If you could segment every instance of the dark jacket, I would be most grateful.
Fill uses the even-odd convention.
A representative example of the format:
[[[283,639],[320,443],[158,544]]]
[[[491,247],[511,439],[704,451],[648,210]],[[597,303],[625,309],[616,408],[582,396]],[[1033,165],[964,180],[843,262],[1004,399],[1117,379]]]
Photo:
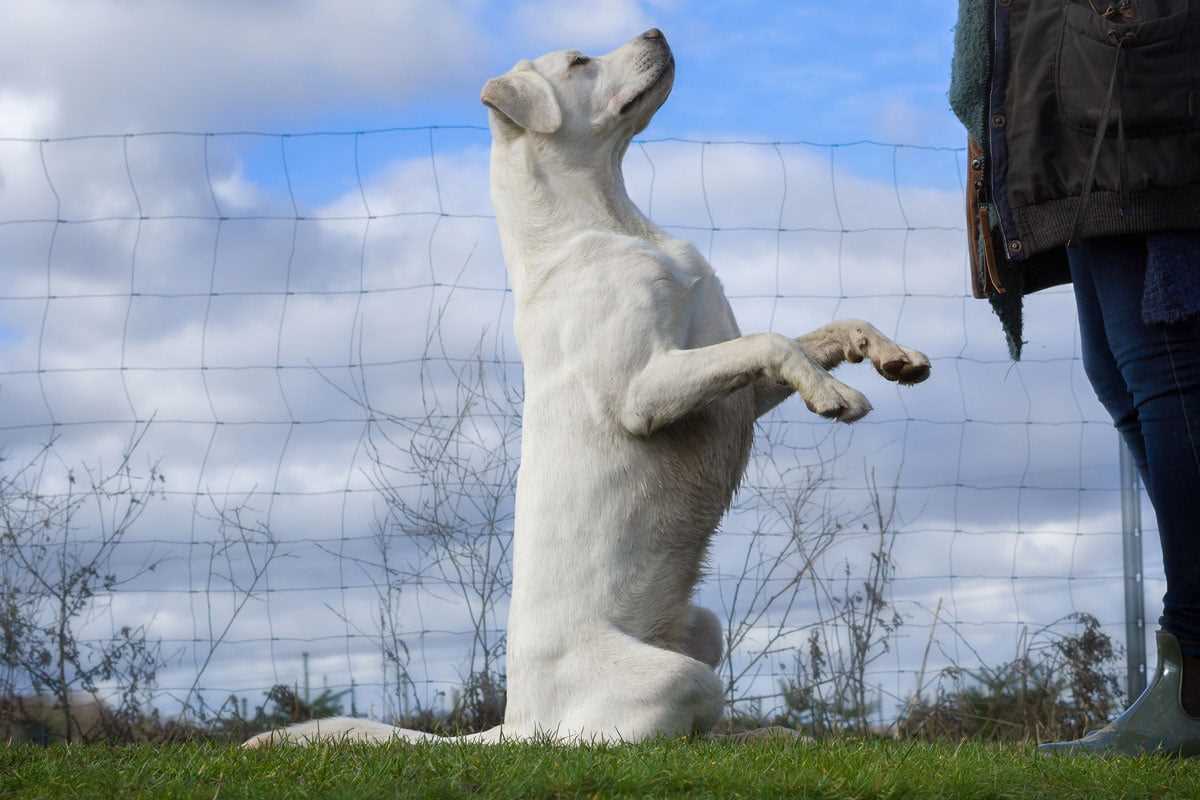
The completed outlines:
[[[1073,238],[1200,229],[1200,0],[961,0],[950,100],[953,108],[983,150],[971,173],[977,180],[985,212],[970,223],[990,227],[976,241],[995,248],[991,275],[975,274],[973,284],[989,296],[1005,324],[1013,357],[1020,357],[1020,296],[1069,281],[1063,246]]]

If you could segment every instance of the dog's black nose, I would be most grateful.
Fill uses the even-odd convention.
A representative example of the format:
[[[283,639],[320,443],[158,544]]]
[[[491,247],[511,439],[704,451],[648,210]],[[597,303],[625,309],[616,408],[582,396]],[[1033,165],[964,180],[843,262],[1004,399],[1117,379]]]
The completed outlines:
[[[661,30],[655,27],[648,30],[642,35],[643,38],[651,40],[655,40],[665,38]]]

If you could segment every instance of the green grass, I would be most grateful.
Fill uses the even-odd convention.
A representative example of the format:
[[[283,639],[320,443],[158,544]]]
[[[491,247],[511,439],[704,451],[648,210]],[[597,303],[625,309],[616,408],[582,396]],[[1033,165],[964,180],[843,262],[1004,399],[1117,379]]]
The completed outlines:
[[[843,741],[815,744],[778,741],[738,744],[678,740],[625,746],[596,746],[571,749],[546,745],[336,745],[251,751],[217,745],[4,747],[0,746],[0,798],[188,798],[629,797],[946,798],[1200,798],[1200,761],[1182,762],[1159,758],[1128,759],[1040,758],[1028,747],[1012,747]]]

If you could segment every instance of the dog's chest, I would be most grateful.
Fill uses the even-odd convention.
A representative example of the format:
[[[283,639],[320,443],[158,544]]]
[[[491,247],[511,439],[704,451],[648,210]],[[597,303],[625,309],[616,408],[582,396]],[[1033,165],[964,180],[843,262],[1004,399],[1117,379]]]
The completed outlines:
[[[746,388],[720,398],[658,431],[650,440],[654,442],[653,450],[665,468],[665,483],[671,484],[671,490],[689,499],[684,505],[714,525],[726,509],[741,478],[749,457],[753,438],[754,403],[752,389]]]

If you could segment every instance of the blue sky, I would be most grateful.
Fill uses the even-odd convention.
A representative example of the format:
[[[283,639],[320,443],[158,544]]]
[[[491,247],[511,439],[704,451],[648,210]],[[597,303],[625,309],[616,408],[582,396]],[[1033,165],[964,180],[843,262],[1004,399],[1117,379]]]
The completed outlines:
[[[753,136],[763,138],[839,141],[870,136],[890,141],[958,146],[962,132],[949,110],[945,95],[949,80],[955,5],[944,0],[890,3],[860,1],[789,3],[721,0],[702,3],[681,3],[649,8],[645,17],[664,31],[677,57],[678,69],[672,100],[660,111],[646,136]],[[314,116],[278,120],[289,127],[309,128],[471,123],[486,120],[469,85],[460,91],[423,94],[407,102],[320,109]],[[567,32],[538,38],[539,49],[493,41],[483,72],[476,73],[476,83],[508,69],[518,59],[548,50],[578,46]],[[485,27],[496,27],[512,14],[513,2],[496,2],[481,14]],[[601,52],[640,32],[628,29],[615,36],[598,36],[588,51]]]
[[[671,3],[646,9],[645,19],[665,31],[679,64],[673,95],[643,137],[736,138],[841,142],[864,138],[923,145],[962,146],[963,131],[946,103],[955,12],[952,2],[929,0],[900,4],[851,0],[836,4],[821,2],[745,2]],[[505,72],[516,60],[554,49],[579,47],[568,31],[538,37],[531,43],[492,42],[485,59],[470,76],[446,90],[420,93],[393,103],[385,98],[305,109],[284,109],[262,122],[273,130],[348,130],[427,125],[486,124],[486,113],[478,101],[478,87],[491,75]],[[498,28],[513,15],[514,2],[489,3],[479,16],[483,29]],[[591,37],[586,52],[604,52],[639,32],[640,28]],[[314,183],[327,185],[332,175],[313,175]],[[262,152],[263,164],[277,157],[277,152]],[[413,139],[408,145],[418,151],[425,143]],[[250,157],[247,165],[253,175],[257,159]]]
[[[22,5],[13,14],[13,41],[29,42],[29,54],[16,47],[1,56],[0,135],[46,136],[160,130],[262,130],[292,132],[440,125],[485,125],[486,117],[477,95],[485,79],[505,71],[518,59],[565,47],[603,53],[653,24],[665,31],[679,64],[673,96],[644,135],[648,137],[739,138],[837,142],[865,138],[926,145],[961,146],[963,133],[946,104],[955,4],[941,0],[905,2],[688,2],[684,0],[605,0],[567,5],[540,0],[356,3],[309,0],[302,3],[160,3],[134,14],[99,0]],[[292,177],[337,191],[344,180],[345,140],[315,139],[300,143],[308,171]],[[275,184],[281,180],[276,142],[239,141],[247,177]],[[391,155],[409,155],[425,145],[418,139],[395,138]],[[54,42],[55,60],[36,55],[37,41]]]
[[[665,3],[647,6],[631,28],[587,35],[581,44],[568,28],[530,37],[530,41],[493,40],[472,68],[437,90],[419,90],[394,100],[384,91],[374,96],[340,101],[336,94],[321,104],[262,109],[240,118],[218,113],[209,123],[217,129],[257,127],[280,132],[364,130],[397,127],[486,125],[486,112],[478,101],[478,89],[489,76],[505,72],[516,60],[550,50],[577,47],[591,53],[607,52],[651,23],[666,32],[679,64],[673,95],[642,137],[844,142],[867,138],[893,143],[961,147],[963,133],[946,100],[952,50],[953,4],[931,0],[902,4],[883,4],[852,0],[841,4],[752,2]],[[288,140],[293,189],[314,199],[334,197],[352,187],[353,141],[342,136]],[[240,155],[247,178],[283,192],[282,164],[277,141],[244,139]],[[426,134],[390,136],[383,151],[376,140],[360,140],[360,166],[365,176],[386,159],[424,154],[429,147]],[[511,24],[520,2],[488,3],[473,17],[482,30],[499,30]],[[439,150],[474,144],[486,147],[486,132],[438,131],[433,145]],[[856,153],[849,153],[843,168],[876,177],[891,169],[887,162],[854,164]]]
[[[839,141],[868,136],[894,141],[958,145],[960,136],[946,103],[955,4],[939,0],[899,3],[852,1],[836,3],[706,2],[702,11],[690,6],[660,10],[653,18],[669,37],[680,65],[673,100],[656,118],[652,135],[744,134],[770,138]]]

